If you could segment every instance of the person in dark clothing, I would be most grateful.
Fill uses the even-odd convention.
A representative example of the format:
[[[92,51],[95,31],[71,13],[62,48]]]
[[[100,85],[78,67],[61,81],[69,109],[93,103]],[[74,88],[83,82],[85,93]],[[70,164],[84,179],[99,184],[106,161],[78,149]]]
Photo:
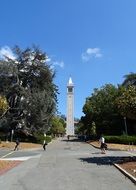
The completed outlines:
[[[16,144],[14,150],[14,151],[19,149],[19,145],[20,143],[18,137],[16,140]]]
[[[67,139],[69,142],[70,138],[70,135],[67,135]]]
[[[46,147],[47,143],[44,139],[43,145],[43,149],[46,150]]]

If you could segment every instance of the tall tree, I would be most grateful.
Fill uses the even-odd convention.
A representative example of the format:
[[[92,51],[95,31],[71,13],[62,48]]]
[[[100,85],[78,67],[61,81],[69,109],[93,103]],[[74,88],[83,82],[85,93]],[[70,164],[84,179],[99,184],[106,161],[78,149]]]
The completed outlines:
[[[53,82],[55,75],[54,71],[51,69],[50,65],[48,65],[46,61],[48,56],[38,48],[34,47],[23,50],[16,46],[13,50],[16,59],[10,59],[6,57],[6,59],[0,62],[0,71],[1,73],[0,78],[0,82],[2,82],[1,89],[1,93],[5,94],[9,102],[10,107],[9,112],[7,116],[10,123],[14,127],[18,126],[19,123],[21,127],[26,126],[32,133],[38,130],[45,131],[48,129],[49,122],[51,117],[56,111],[57,98],[58,88]]]
[[[107,84],[100,89],[94,89],[94,92],[91,97],[87,98],[86,102],[83,108],[83,110],[86,119],[84,119],[90,126],[91,128],[92,126],[92,121],[94,121],[96,125],[96,130],[98,134],[102,133],[109,134],[117,134],[121,132],[121,129],[118,127],[119,128],[115,127],[121,125],[121,120],[120,115],[117,110],[117,108],[115,104],[115,100],[117,96],[118,98],[118,89],[114,86],[111,84]]]

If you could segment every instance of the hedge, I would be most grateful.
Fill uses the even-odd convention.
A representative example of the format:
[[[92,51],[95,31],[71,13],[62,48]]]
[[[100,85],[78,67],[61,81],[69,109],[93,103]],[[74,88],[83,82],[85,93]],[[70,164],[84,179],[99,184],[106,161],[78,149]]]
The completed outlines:
[[[131,136],[124,135],[120,136],[104,136],[105,138],[106,143],[110,143],[121,144],[129,144],[127,145],[131,144],[136,145],[136,136]]]

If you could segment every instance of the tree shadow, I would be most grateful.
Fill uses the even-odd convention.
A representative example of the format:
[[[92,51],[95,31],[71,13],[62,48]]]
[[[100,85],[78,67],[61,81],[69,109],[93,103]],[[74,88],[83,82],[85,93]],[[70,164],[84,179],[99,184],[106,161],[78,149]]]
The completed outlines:
[[[83,141],[77,138],[75,138],[71,139],[67,140],[69,139],[63,139],[60,141],[69,142],[83,142]]]
[[[105,156],[101,157],[92,157],[84,158],[80,158],[78,159],[82,162],[86,162],[91,164],[91,163],[99,165],[113,165],[115,163],[122,163],[130,161],[136,160],[136,157],[134,156],[127,156],[121,157],[123,156],[119,157],[121,156]]]

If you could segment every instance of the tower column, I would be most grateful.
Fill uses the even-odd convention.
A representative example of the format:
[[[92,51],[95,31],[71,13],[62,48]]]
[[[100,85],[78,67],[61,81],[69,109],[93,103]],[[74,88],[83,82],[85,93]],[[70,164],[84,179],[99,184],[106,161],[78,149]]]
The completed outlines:
[[[67,85],[67,110],[66,125],[66,135],[74,135],[74,85],[71,78],[70,76],[69,81]]]

